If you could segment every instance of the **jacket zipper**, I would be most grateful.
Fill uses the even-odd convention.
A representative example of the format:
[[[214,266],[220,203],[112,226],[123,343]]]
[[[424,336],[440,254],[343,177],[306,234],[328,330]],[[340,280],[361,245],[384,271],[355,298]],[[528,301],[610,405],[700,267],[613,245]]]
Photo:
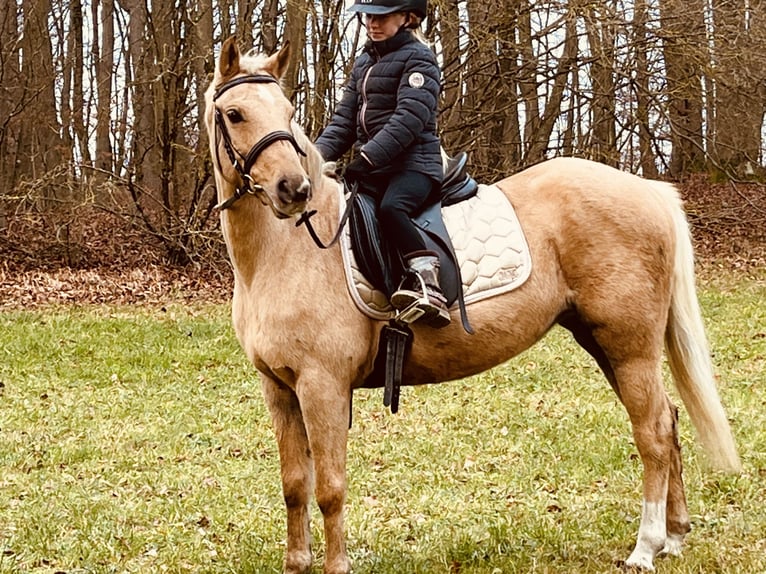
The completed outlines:
[[[369,140],[371,137],[367,129],[365,122],[365,116],[368,103],[367,90],[367,82],[371,72],[373,66],[370,66],[365,74],[362,84],[362,104],[360,112],[360,121],[362,129]]]

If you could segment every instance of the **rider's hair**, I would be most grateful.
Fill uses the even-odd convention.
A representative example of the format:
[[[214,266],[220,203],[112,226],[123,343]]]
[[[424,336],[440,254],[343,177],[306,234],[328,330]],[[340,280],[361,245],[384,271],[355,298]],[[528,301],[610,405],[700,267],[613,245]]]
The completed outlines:
[[[421,28],[422,18],[413,12],[407,12],[407,20],[404,26],[411,30],[412,34],[421,42],[426,45],[430,45],[426,37]]]

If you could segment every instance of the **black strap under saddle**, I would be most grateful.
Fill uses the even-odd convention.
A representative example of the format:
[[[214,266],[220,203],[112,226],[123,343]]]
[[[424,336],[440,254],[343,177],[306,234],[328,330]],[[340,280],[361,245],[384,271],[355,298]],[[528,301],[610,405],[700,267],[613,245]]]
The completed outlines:
[[[459,267],[452,243],[442,217],[441,207],[448,206],[473,197],[478,192],[478,183],[466,173],[467,154],[463,152],[447,161],[441,192],[412,219],[428,248],[439,254],[440,264],[440,284],[449,307],[458,300],[463,325],[467,332],[472,332],[466,316],[462,290],[462,281]],[[362,183],[357,193],[351,195],[352,206],[349,220],[352,250],[360,270],[370,283],[389,298],[397,288],[405,270],[401,257],[389,244],[380,230],[377,218],[377,198],[366,192]]]

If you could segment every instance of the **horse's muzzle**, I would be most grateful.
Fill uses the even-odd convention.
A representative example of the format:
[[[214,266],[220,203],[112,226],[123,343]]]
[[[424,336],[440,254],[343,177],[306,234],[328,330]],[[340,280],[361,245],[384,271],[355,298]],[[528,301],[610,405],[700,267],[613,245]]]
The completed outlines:
[[[312,198],[312,187],[310,181],[304,176],[298,174],[293,176],[285,176],[278,182],[277,189],[277,194],[279,201],[279,210],[284,215],[288,217],[295,215],[304,211],[307,203]]]

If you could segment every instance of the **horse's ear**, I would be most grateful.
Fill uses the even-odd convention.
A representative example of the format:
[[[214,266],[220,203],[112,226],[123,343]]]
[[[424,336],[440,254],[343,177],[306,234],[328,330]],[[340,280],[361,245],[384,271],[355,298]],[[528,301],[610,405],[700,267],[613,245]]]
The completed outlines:
[[[219,71],[223,79],[232,77],[239,73],[240,69],[239,65],[240,53],[235,36],[230,36],[223,43],[219,59]]]
[[[268,72],[276,78],[281,79],[286,72],[290,62],[290,58],[291,50],[289,42],[286,41],[279,51],[268,58],[265,68],[267,72]]]

